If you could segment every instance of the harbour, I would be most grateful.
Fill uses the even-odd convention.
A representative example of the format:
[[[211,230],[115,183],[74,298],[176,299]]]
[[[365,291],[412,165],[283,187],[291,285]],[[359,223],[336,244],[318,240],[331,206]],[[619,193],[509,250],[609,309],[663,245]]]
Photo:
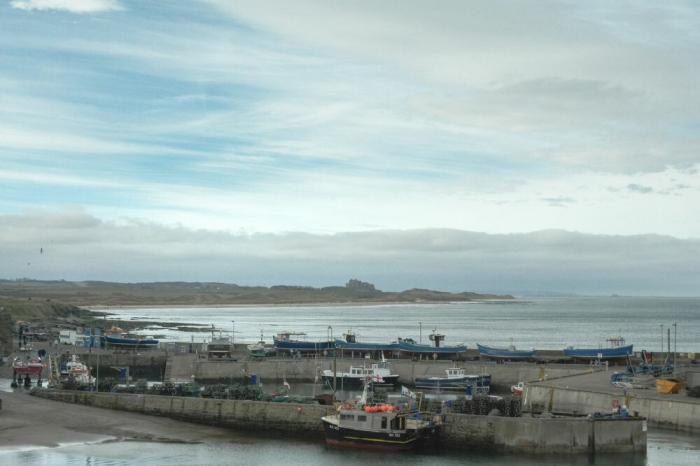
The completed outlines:
[[[390,383],[384,383],[390,403],[401,405],[401,392],[406,389],[420,393],[423,409],[438,421],[439,449],[427,454],[439,459],[457,452],[489,451],[494,454],[544,455],[545,459],[564,454],[572,458],[595,457],[594,464],[601,464],[599,457],[622,452],[639,464],[647,464],[649,428],[669,428],[696,434],[693,411],[685,409],[686,395],[659,396],[665,406],[662,411],[648,406],[645,392],[628,390],[611,385],[611,376],[639,360],[641,353],[633,352],[621,360],[615,357],[605,363],[566,356],[564,349],[535,350],[536,358],[508,358],[509,354],[484,354],[472,344],[442,345],[443,340],[454,339],[453,332],[426,331],[417,335],[420,340],[393,352],[394,345],[349,348],[342,343],[363,344],[352,331],[333,337],[328,325],[322,340],[329,343],[321,348],[308,334],[285,342],[280,349],[273,338],[248,338],[215,326],[204,341],[197,342],[184,331],[179,340],[168,338],[152,349],[133,340],[133,348],[99,344],[100,339],[89,338],[81,345],[47,346],[48,352],[71,353],[93,370],[101,367],[101,392],[47,388],[30,389],[33,395],[55,403],[138,413],[248,432],[264,439],[276,431],[287,437],[299,436],[301,441],[324,441],[321,419],[338,411],[319,397],[356,402],[359,397],[357,384],[347,379],[354,373],[367,380],[385,375]],[[171,389],[166,396],[154,390],[160,384],[184,384],[219,390],[219,394],[191,394],[182,399]],[[229,399],[235,386],[236,393],[252,384],[266,396],[244,400]],[[683,370],[691,370],[689,353],[672,354],[678,360],[677,374],[683,378]],[[118,368],[128,368],[126,380],[129,390],[105,384],[105,380],[123,378]],[[611,416],[616,403],[625,409],[623,417]],[[476,404],[485,396],[490,400],[476,415]],[[256,343],[274,351],[268,354],[256,353]],[[522,395],[512,396],[511,387],[521,384]],[[591,391],[600,390],[599,399],[580,395]],[[664,415],[678,410],[688,410],[689,416]],[[449,382],[456,379],[474,381],[452,387]],[[451,353],[422,350],[423,347],[445,349]],[[480,391],[480,379],[489,380],[485,391]],[[150,380],[148,387],[138,388],[141,380]],[[135,333],[154,334],[152,327]],[[509,406],[517,399],[517,410]],[[490,414],[495,408],[501,415]],[[34,350],[43,345],[37,341]]]

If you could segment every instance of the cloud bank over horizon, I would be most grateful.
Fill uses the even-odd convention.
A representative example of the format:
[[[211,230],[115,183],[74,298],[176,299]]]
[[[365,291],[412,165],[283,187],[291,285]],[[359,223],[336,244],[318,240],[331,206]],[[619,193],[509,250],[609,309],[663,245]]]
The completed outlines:
[[[506,292],[553,292],[558,293],[698,296],[700,241],[656,235],[617,236],[584,234],[559,230],[550,230],[516,234],[491,234],[447,229],[383,230],[318,235],[298,232],[241,234],[167,226],[139,220],[115,222],[101,220],[78,209],[55,212],[36,212],[18,215],[0,215],[0,278],[9,279],[19,278],[122,281],[211,281],[253,285],[286,284],[312,286],[338,285],[353,277],[373,282],[382,290],[401,290],[415,287],[457,291]]]

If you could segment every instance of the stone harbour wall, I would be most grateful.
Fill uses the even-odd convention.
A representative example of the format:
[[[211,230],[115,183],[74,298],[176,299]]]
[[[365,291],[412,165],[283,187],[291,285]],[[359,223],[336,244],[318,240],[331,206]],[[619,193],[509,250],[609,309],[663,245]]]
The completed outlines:
[[[642,419],[610,420],[590,420],[583,418],[518,418],[456,414],[447,414],[441,430],[441,446],[451,450],[485,449],[498,451],[541,454],[603,453],[614,452],[646,452],[646,424]],[[314,439],[323,439],[322,416],[334,412],[334,407],[310,404],[302,404],[146,395],[66,391],[47,389],[34,389],[31,394],[52,400],[168,417],[185,421],[228,427],[238,429],[279,432]]]
[[[540,384],[528,384],[523,397],[524,403],[524,409],[531,409],[533,405],[540,405],[547,411],[557,413],[589,414],[596,412],[607,412],[611,410],[613,400],[618,400],[626,405],[630,411],[648,419],[650,424],[656,426],[681,430],[693,433],[700,432],[700,403],[670,397],[663,399],[650,394],[642,396],[631,394],[626,396],[585,390],[556,387]]]

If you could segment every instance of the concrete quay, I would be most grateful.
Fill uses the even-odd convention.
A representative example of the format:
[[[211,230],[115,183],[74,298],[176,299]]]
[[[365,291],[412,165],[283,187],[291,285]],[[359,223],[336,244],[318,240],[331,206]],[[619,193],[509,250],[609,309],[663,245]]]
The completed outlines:
[[[646,425],[643,419],[599,419],[593,420],[581,418],[518,418],[456,414],[446,414],[440,433],[440,443],[443,448],[451,450],[489,450],[501,452],[536,454],[629,453],[646,454]],[[334,411],[333,407],[317,405],[235,400],[226,400],[148,395],[65,391],[46,389],[32,390],[32,395],[52,400],[173,418],[179,420],[249,431],[276,432],[312,439],[323,439],[321,417]]]
[[[542,418],[534,417],[505,417],[458,414],[447,414],[441,433],[441,440],[444,446],[454,449],[487,449],[510,453],[547,454],[582,454],[627,453],[646,454],[647,436],[646,421],[640,418],[630,419],[615,418],[605,419],[591,419],[579,417]]]
[[[643,389],[639,388],[624,389],[613,386],[609,380],[611,372],[602,372],[574,375],[557,379],[527,384],[523,395],[523,410],[529,410],[541,408],[551,413],[574,414],[588,414],[596,412],[610,412],[614,401],[627,405],[630,411],[648,419],[650,425],[695,433],[700,432],[700,399],[681,394],[665,395],[657,393],[654,388]]]
[[[166,379],[174,381],[189,381],[194,380],[201,383],[209,383],[238,381],[253,373],[260,379],[270,381],[313,382],[325,369],[332,370],[334,362],[333,358],[305,358],[301,359],[289,358],[232,361],[206,360],[191,354],[183,354],[169,356],[166,371]],[[492,386],[499,391],[509,390],[510,386],[521,381],[532,381],[545,380],[591,372],[590,366],[570,364],[553,364],[515,363],[497,364],[493,362],[475,361],[462,361],[454,363],[450,361],[415,361],[404,359],[391,359],[391,370],[399,375],[400,381],[408,385],[412,384],[417,377],[436,376],[445,376],[445,370],[456,365],[473,374],[490,374],[492,378]],[[364,359],[338,358],[335,362],[338,372],[348,371],[351,365],[356,367],[370,364],[374,361]]]

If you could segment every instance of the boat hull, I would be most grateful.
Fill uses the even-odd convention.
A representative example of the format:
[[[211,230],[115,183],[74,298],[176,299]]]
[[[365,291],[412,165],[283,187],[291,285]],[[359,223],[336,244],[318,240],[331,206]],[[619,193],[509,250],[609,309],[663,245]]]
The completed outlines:
[[[496,348],[477,344],[480,356],[497,359],[531,359],[535,357],[535,350],[511,350],[504,348]]]
[[[362,376],[358,377],[342,376],[336,376],[336,383],[337,387],[350,388],[363,388],[365,378]],[[382,376],[383,382],[372,382],[372,385],[377,386],[396,386],[398,383],[399,375],[392,375],[390,376]],[[327,385],[332,386],[334,378],[332,375],[323,375],[322,378],[323,383]]]
[[[405,341],[389,343],[376,343],[346,342],[343,340],[336,340],[335,345],[336,349],[344,351],[355,351],[364,352],[383,351],[388,353],[397,352],[420,354],[460,354],[466,352],[467,347],[463,345],[455,346],[448,346],[438,347],[427,345],[405,342]]]
[[[419,437],[416,430],[408,430],[400,433],[396,432],[388,433],[358,430],[348,428],[340,427],[323,419],[326,442],[328,446],[339,448],[351,448],[371,450],[394,451],[403,451],[415,449],[418,445]]]
[[[322,351],[332,349],[334,349],[334,342],[330,341],[316,342],[296,341],[282,340],[274,339],[274,347],[278,350],[312,351]]]
[[[580,359],[607,359],[624,358],[633,354],[633,345],[621,346],[623,347],[609,348],[573,349],[568,348],[564,350],[564,355],[568,357]]]
[[[158,340],[152,339],[142,339],[130,338],[116,337],[105,335],[104,337],[105,341],[108,345],[116,347],[133,348],[142,348],[157,347],[159,342]]]
[[[465,391],[467,387],[471,386],[475,394],[487,394],[490,390],[490,376],[468,376],[456,378],[416,378],[415,383],[416,389],[450,391]]]

